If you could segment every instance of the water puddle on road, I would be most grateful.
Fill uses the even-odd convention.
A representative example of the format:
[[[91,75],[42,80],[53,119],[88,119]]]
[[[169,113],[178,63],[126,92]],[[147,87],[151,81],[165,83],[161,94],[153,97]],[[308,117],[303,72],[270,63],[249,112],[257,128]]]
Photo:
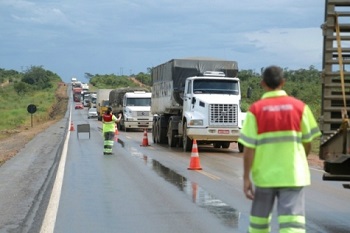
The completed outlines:
[[[179,190],[183,192],[188,196],[189,196],[193,203],[201,207],[206,209],[220,219],[225,225],[230,227],[237,228],[240,215],[239,211],[231,207],[222,201],[218,199],[199,186],[198,184],[189,180],[185,177],[179,174],[155,160],[150,158],[137,150],[138,149],[131,147],[127,148],[131,155],[139,158],[143,160],[145,164],[156,172],[160,176],[170,183],[176,186]],[[122,147],[126,147],[125,143],[119,139],[117,143],[120,143]]]

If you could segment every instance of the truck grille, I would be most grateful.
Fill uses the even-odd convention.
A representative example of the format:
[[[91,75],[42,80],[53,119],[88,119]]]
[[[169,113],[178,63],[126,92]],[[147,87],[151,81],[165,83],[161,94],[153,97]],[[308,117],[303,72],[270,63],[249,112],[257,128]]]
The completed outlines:
[[[230,126],[234,125],[238,126],[238,105],[234,104],[211,104],[210,107],[210,120],[209,124],[212,126],[225,126],[230,125]]]
[[[148,117],[150,114],[150,112],[146,111],[137,111],[137,116],[140,117]]]

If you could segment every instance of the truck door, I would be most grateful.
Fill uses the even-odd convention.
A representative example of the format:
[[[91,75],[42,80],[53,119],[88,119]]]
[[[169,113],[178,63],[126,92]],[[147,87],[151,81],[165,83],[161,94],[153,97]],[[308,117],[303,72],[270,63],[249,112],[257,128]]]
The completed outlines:
[[[192,111],[192,105],[193,107],[192,101],[193,95],[192,97],[192,92],[193,80],[188,80],[190,81],[186,82],[184,97],[183,109],[183,113],[185,113],[187,111]]]

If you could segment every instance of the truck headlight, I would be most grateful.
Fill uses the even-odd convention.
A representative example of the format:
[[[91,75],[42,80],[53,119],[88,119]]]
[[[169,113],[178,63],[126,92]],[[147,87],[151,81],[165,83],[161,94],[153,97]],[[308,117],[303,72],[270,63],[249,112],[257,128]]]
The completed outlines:
[[[203,124],[203,120],[202,119],[199,119],[195,120],[190,120],[189,125],[196,126],[202,126]]]

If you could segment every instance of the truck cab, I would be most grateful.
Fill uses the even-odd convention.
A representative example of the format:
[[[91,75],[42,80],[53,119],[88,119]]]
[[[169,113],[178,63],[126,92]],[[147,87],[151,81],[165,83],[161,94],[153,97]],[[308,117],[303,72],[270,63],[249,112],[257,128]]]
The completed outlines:
[[[183,101],[183,107],[182,118],[183,130],[179,132],[182,136],[184,148],[190,149],[192,146],[191,140],[195,139],[199,142],[204,141],[212,143],[215,148],[228,148],[231,142],[237,142],[241,125],[239,120],[240,116],[240,101],[241,99],[239,78],[225,77],[224,72],[205,72],[203,76],[190,77],[186,80]]]
[[[128,92],[124,94],[123,101],[123,116],[122,120],[120,124],[122,125],[125,130],[134,128],[135,129],[152,129],[152,124],[153,116],[150,109],[151,107],[151,97],[152,93],[143,91],[135,91],[133,92]]]

